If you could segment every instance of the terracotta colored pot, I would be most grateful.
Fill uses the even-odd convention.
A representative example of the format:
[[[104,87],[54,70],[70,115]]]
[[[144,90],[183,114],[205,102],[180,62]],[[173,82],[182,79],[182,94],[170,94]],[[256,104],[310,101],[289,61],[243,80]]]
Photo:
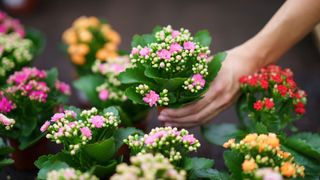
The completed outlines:
[[[161,106],[157,106],[158,115],[160,115],[160,114],[166,107]]]
[[[9,143],[15,150],[12,154],[12,158],[14,161],[14,167],[18,170],[32,170],[36,169],[34,163],[38,158],[39,157],[46,154],[49,154],[48,145],[48,141],[46,138],[42,138],[35,144],[24,150],[19,150],[19,143],[18,141],[13,139],[9,139]]]
[[[36,7],[38,4],[38,0],[3,0],[2,2],[6,9],[12,13],[16,14],[20,14],[29,13],[33,11]]]

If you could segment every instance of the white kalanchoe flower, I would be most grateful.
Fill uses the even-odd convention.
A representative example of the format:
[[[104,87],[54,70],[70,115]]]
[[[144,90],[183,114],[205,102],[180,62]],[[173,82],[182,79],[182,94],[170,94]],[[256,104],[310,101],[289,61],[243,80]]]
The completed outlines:
[[[6,130],[10,130],[14,125],[15,124],[15,120],[10,118],[9,118],[3,114],[1,112],[0,115],[0,123]]]
[[[48,173],[47,176],[46,180],[97,180],[99,179],[95,176],[88,173],[82,173],[81,171],[73,169],[74,168],[67,168],[65,169],[53,170]]]

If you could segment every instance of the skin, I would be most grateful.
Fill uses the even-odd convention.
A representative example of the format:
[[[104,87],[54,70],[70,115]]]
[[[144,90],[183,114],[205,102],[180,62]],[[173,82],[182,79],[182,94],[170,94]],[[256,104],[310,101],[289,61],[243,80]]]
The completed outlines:
[[[320,22],[320,0],[315,0],[287,0],[259,33],[244,43],[228,51],[228,54],[216,79],[212,82],[210,87],[203,99],[179,109],[164,109],[157,118],[167,126],[186,127],[191,127],[198,126],[207,122],[234,103],[237,99],[240,90],[240,86],[238,81],[241,76],[251,74],[263,67],[269,64],[274,63],[286,52],[294,45],[310,32],[316,24]]]

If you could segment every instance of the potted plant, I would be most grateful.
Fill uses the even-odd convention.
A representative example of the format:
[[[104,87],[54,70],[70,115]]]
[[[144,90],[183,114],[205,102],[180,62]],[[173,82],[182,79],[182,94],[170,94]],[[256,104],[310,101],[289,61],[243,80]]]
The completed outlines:
[[[215,77],[219,71],[222,62],[226,55],[225,53],[220,53],[211,58],[210,53],[209,46],[211,42],[211,38],[208,32],[205,30],[197,32],[193,38],[187,29],[182,28],[179,30],[174,30],[170,25],[165,27],[159,27],[155,28],[152,34],[140,35],[134,35],[132,43],[132,50],[130,56],[132,67],[127,69],[118,76],[122,84],[129,84],[126,90],[126,94],[129,99],[136,103],[150,106],[167,107],[178,107],[197,100],[201,98],[208,88],[211,82]]]
[[[58,74],[56,68],[49,71],[45,71],[34,68],[29,68],[25,67],[21,71],[17,71],[7,79],[7,84],[1,89],[0,96],[0,112],[6,115],[10,119],[14,119],[15,125],[10,130],[2,129],[0,130],[0,134],[9,139],[11,146],[15,148],[15,151],[12,156],[15,161],[15,167],[19,169],[30,169],[34,167],[33,163],[37,158],[40,155],[47,153],[47,149],[45,141],[42,134],[39,130],[39,127],[62,105],[67,101],[67,98],[70,94],[70,87],[57,79]]]
[[[63,145],[63,149],[60,153],[40,157],[35,163],[35,164],[40,170],[38,174],[39,179],[47,179],[47,173],[52,170],[58,170],[64,168],[71,167],[84,172],[89,170],[93,174],[101,178],[110,176],[114,173],[116,165],[121,161],[121,157],[117,155],[117,151],[123,144],[122,140],[132,133],[140,132],[133,128],[117,128],[121,122],[117,109],[114,107],[107,108],[101,111],[94,108],[82,111],[79,109],[72,107],[66,109],[64,112],[55,114],[50,120],[45,122],[41,128],[41,131],[46,133],[46,137],[55,143]]]

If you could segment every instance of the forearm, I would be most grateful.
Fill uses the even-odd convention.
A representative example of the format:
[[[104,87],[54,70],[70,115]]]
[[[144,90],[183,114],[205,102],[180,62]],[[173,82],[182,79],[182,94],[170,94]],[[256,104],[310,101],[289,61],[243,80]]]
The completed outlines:
[[[266,25],[258,34],[251,39],[242,45],[248,50],[252,52],[256,58],[256,64],[257,68],[259,68],[275,62],[290,48],[305,36],[320,20],[320,0],[287,0],[283,5]]]

